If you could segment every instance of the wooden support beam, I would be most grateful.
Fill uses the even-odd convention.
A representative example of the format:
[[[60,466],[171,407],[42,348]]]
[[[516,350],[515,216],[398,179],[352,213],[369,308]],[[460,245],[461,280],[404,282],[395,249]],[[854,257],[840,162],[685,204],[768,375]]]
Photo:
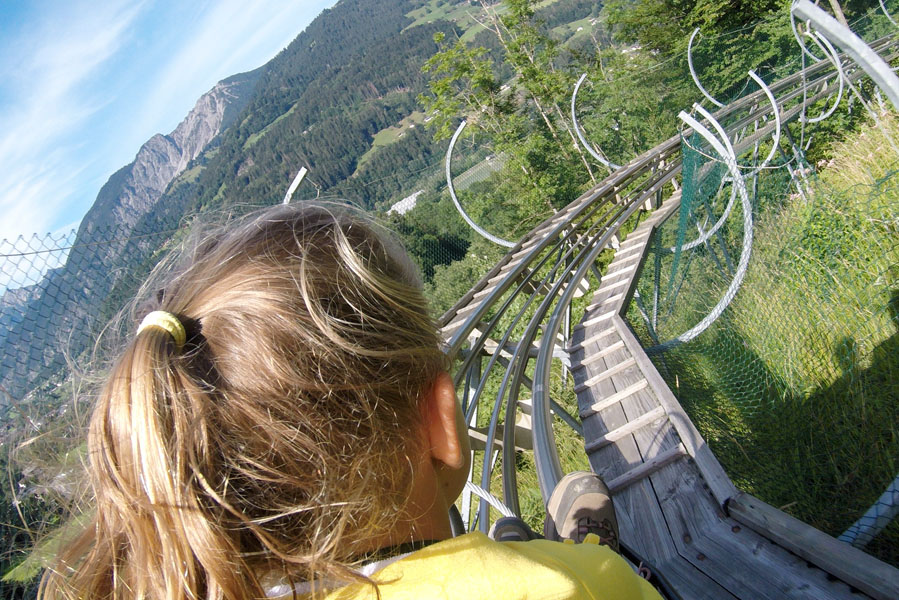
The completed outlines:
[[[652,234],[651,230],[647,230],[650,228],[638,228],[626,237],[622,245],[625,246],[629,246],[642,243],[646,239]]]
[[[508,262],[500,268],[496,275],[487,280],[487,285],[492,285],[508,276],[508,274],[518,265],[514,262]]]
[[[643,246],[642,244],[635,244],[628,247],[620,247],[615,253],[615,257],[616,259],[627,255],[636,250],[642,250]]]
[[[491,285],[473,295],[473,300],[479,300],[483,297],[488,295],[496,289],[496,285]]]
[[[612,495],[613,495],[630,485],[654,473],[666,465],[680,458],[689,455],[682,443],[678,445],[663,452],[657,455],[648,461],[631,470],[624,473],[608,482],[607,485]]]
[[[569,353],[573,353],[584,348],[588,344],[596,342],[603,338],[616,333],[616,329],[613,327],[609,327],[585,339],[578,343],[568,347]]]
[[[592,364],[602,359],[611,353],[624,348],[624,343],[620,340],[619,340],[597,352],[593,353],[588,357],[580,362],[575,368],[581,368],[587,365]]]
[[[614,256],[613,260],[609,265],[610,270],[614,267],[622,266],[620,265],[631,262],[635,260],[640,260],[642,257],[642,252],[623,256],[619,252]],[[645,245],[636,245],[626,249],[626,254],[633,249],[641,249],[645,248]]]
[[[532,438],[530,426],[530,416],[522,413],[520,413],[521,418],[516,422],[514,434],[515,444],[516,451],[532,450]],[[468,431],[472,450],[485,450],[487,442],[488,432],[488,427],[470,427]],[[503,434],[504,428],[503,424],[498,424],[493,445],[494,450],[502,451],[503,443]]]
[[[523,289],[529,293],[539,293],[545,295],[549,293],[555,284],[554,282],[549,282],[538,285],[532,281]],[[577,284],[577,288],[574,294],[573,298],[579,298],[586,294],[590,288],[590,283],[586,278],[582,278]],[[567,281],[562,283],[558,292],[560,294],[566,290],[571,283]]]
[[[604,321],[611,319],[615,315],[615,311],[611,311],[589,318],[577,324],[573,329],[573,331],[578,331]]]
[[[498,350],[503,357],[511,358],[518,349],[518,343],[507,343],[500,350],[498,342],[492,339],[487,339],[482,348],[482,353],[486,355],[494,355]],[[564,347],[557,343],[554,347],[552,352],[553,358],[561,361],[566,368],[570,368],[570,357],[569,353]],[[542,340],[538,340],[528,348],[526,356],[530,359],[536,358],[542,344]]]
[[[602,293],[629,283],[629,280],[623,279],[618,281],[614,282],[608,284],[604,282],[600,284],[600,288],[598,290],[594,295],[594,299]],[[586,310],[588,311],[599,306],[599,303],[588,306]]]
[[[589,378],[574,388],[574,392],[577,394],[601,381],[621,372],[626,369],[632,367],[636,364],[635,359],[632,357],[604,371]]]
[[[585,410],[581,411],[580,416],[582,420],[607,408],[615,404],[641,390],[647,387],[648,383],[645,379],[641,380],[595,403]]]
[[[611,272],[606,273],[605,278],[613,278],[623,274],[629,273],[637,268],[638,263],[636,263]]]
[[[758,533],[877,600],[894,600],[899,597],[899,570],[846,543],[840,541],[744,492],[740,492],[726,503],[725,507],[732,518],[746,525]]]
[[[604,306],[610,303],[621,300],[624,296],[624,293],[620,293],[611,295],[603,300],[599,306]]]
[[[467,314],[473,311],[479,307],[481,303],[480,301],[475,301],[473,298],[472,301],[467,305],[459,309],[456,314],[456,318]]]
[[[593,440],[585,445],[585,451],[589,453],[593,452],[605,446],[615,442],[623,437],[632,433],[638,429],[649,425],[655,422],[667,418],[663,407],[659,406],[658,407],[630,421],[626,424],[607,433]]]

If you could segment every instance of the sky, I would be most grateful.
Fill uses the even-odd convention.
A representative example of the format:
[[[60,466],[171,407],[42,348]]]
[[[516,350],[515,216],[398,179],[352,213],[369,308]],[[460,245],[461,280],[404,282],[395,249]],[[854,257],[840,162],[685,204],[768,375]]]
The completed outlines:
[[[323,9],[332,6],[336,0],[221,0],[217,1],[127,0],[0,0],[0,241],[75,229],[109,176],[133,160],[141,145],[156,133],[169,134],[204,93],[225,77],[261,66],[292,41]]]

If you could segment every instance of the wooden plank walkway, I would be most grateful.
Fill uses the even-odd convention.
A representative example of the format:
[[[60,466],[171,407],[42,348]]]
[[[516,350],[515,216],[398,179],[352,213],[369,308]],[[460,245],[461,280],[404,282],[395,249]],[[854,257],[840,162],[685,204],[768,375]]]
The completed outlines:
[[[564,333],[553,340],[553,356],[564,363],[574,374],[581,424],[567,414],[555,413],[577,430],[582,430],[591,467],[608,481],[615,498],[624,543],[651,563],[683,598],[765,599],[770,598],[899,598],[899,571],[787,515],[735,487],[642,348],[622,316],[633,295],[654,228],[676,209],[680,202],[676,192],[621,243],[584,317],[566,341]],[[542,295],[541,311],[549,307],[548,285],[539,282],[553,256],[595,256],[596,243],[606,244],[638,207],[648,206],[670,190],[680,169],[680,136],[674,136],[618,170],[530,232],[439,319],[447,353],[464,357],[468,376],[481,381],[480,358],[490,354],[493,365],[511,366],[511,357],[519,342],[502,330],[503,312],[515,306],[513,294],[528,301]],[[820,64],[772,85],[781,105],[803,92],[799,84],[813,75],[820,84],[830,75],[819,72],[827,65]],[[750,110],[734,130],[757,121],[764,112],[749,108],[761,100],[761,90],[725,107],[718,115]],[[527,322],[530,348],[518,355],[525,361],[535,358],[543,342],[538,331],[547,325],[545,312]],[[517,434],[501,444],[495,437],[492,449],[527,448],[527,441]],[[520,372],[511,380],[509,396],[517,398],[517,385],[533,386]],[[770,120],[753,133],[760,138],[771,133],[774,123]],[[476,429],[474,435],[485,449],[491,432]],[[795,115],[798,109],[791,105],[782,115],[785,120]],[[832,82],[817,94],[828,95],[836,83]],[[755,138],[743,138],[737,145],[750,146]],[[516,422],[515,433],[528,424]],[[516,288],[533,274],[533,281]],[[467,398],[477,406],[477,395]],[[457,382],[467,373],[458,371]]]
[[[622,242],[580,325],[576,326],[569,349],[590,466],[607,481],[613,493],[620,524],[622,541],[654,565],[684,598],[798,599],[879,598],[899,598],[899,571],[788,516],[736,489],[657,371],[622,316],[633,292],[654,228],[680,205],[677,195],[667,201]],[[733,499],[735,510],[732,518],[724,510]]]

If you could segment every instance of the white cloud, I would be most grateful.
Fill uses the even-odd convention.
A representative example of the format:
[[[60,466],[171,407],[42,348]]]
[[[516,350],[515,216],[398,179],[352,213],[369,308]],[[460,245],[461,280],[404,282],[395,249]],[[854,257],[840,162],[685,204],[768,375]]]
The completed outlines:
[[[6,41],[0,77],[8,81],[11,88],[6,95],[14,100],[4,105],[0,118],[0,164],[4,165],[5,176],[0,179],[0,239],[50,229],[60,208],[74,194],[76,180],[86,167],[84,156],[79,156],[85,141],[72,140],[71,136],[86,119],[108,102],[108,98],[97,99],[97,95],[87,85],[105,63],[116,54],[125,42],[129,28],[142,8],[142,3],[94,3],[88,6],[67,5],[60,11],[45,13],[40,22],[31,22],[27,31],[18,32],[18,39]]]
[[[283,2],[279,0],[267,0],[248,3],[241,0],[226,0],[215,4],[199,16],[200,20],[193,25],[190,38],[172,53],[170,60],[161,68],[134,126],[157,133],[169,133],[186,114],[200,96],[225,77],[260,67],[291,41],[326,7],[334,4],[334,0],[316,0],[312,2]],[[177,119],[172,119],[171,106],[180,102],[182,110],[177,113]],[[195,93],[184,95],[184,89],[192,89]]]
[[[4,165],[0,183],[0,240],[57,228],[60,223],[79,219],[112,171],[132,160],[141,144],[155,133],[170,133],[202,94],[224,77],[261,66],[289,42],[324,8],[335,0],[260,0],[252,2],[237,0],[198,3],[156,2],[128,0],[77,0],[69,3],[39,2],[17,31],[0,27],[0,165]]]

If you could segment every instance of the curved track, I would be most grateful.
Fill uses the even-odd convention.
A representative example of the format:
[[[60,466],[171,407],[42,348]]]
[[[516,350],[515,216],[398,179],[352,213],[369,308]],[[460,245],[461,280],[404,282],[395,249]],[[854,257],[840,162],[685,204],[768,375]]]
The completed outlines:
[[[678,209],[679,197],[672,183],[681,170],[681,136],[675,136],[614,171],[609,177],[523,237],[508,254],[440,319],[448,353],[458,360],[455,381],[466,388],[463,403],[469,422],[486,424],[471,430],[484,459],[476,466],[480,486],[489,490],[497,458],[501,456],[502,499],[513,512],[519,512],[516,460],[518,451],[532,448],[543,502],[562,475],[552,420],[583,435],[591,466],[611,483],[622,518],[622,539],[631,555],[649,561],[669,580],[673,596],[721,598],[854,597],[859,590],[872,597],[899,597],[898,571],[785,515],[735,488],[620,317],[631,298],[652,229]],[[805,105],[839,92],[842,83],[831,60],[823,60],[770,86],[783,124],[803,116]],[[776,126],[768,94],[760,90],[720,109],[714,116],[726,125],[737,158],[770,137]],[[552,398],[550,374],[559,362],[575,376],[579,415],[570,414]],[[590,287],[599,285],[580,325],[572,325],[572,301]],[[464,503],[465,524],[487,531],[490,505],[483,499],[472,516]],[[604,275],[596,269],[598,256],[617,247],[613,261]],[[890,59],[895,53],[895,42],[884,39],[871,46]],[[624,222],[640,217],[642,224],[621,242]],[[862,78],[863,70],[844,66],[844,74],[850,81]]]

